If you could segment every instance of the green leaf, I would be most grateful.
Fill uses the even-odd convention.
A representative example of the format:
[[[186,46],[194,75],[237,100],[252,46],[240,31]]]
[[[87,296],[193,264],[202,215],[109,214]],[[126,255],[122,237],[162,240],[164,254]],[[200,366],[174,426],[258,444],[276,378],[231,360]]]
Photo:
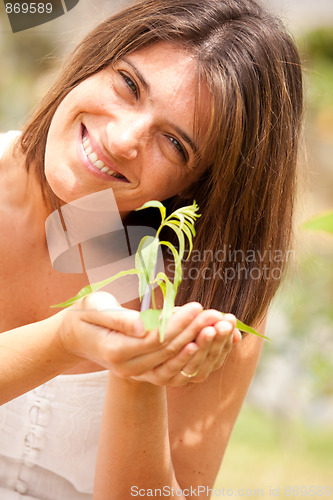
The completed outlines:
[[[179,245],[179,249],[178,251],[180,259],[182,259],[184,254],[185,248],[185,241],[183,232],[179,229],[180,222],[176,221],[171,221],[169,222],[165,222],[165,224],[163,225],[170,227],[176,234],[178,238]]]
[[[185,218],[183,214],[182,213],[178,213],[180,214],[177,214],[177,218],[178,218],[180,224],[179,225],[180,230],[182,230],[184,225],[185,225]]]
[[[167,246],[172,251],[175,264],[175,268],[174,281],[175,290],[177,290],[180,283],[182,279],[182,271],[181,258],[178,252],[174,246],[168,241],[161,241],[160,244],[163,245]]]
[[[201,215],[197,213],[197,212],[199,208],[195,200],[194,200],[193,204],[189,206],[182,207],[175,211],[170,217],[179,217],[180,213],[182,215],[181,216],[186,218],[189,223],[193,226],[197,218],[201,217]]]
[[[163,245],[168,247],[171,251],[173,255],[174,260],[176,261],[180,260],[179,254],[177,250],[174,246],[173,244],[166,240],[162,240],[164,241],[160,241],[160,245]]]
[[[250,333],[258,336],[265,339],[266,340],[271,341],[269,338],[263,335],[259,334],[256,330],[249,326],[243,323],[239,320],[237,318],[236,324],[236,328],[244,332]]]
[[[149,309],[144,311],[140,312],[140,316],[144,324],[145,330],[149,331],[153,330],[158,327],[159,320],[162,310],[154,309]]]
[[[166,286],[164,281],[158,281],[158,285],[160,288],[163,294],[163,299],[165,298],[166,292]]]
[[[173,313],[174,309],[174,303],[177,291],[176,291],[174,286],[172,282],[167,278],[165,282],[166,286],[166,291],[163,304],[162,315],[159,321],[159,334],[160,342],[163,342],[165,334],[167,323],[169,319]]]
[[[189,244],[189,252],[188,259],[193,249],[192,236],[192,235],[195,236],[195,231],[194,226],[187,221],[186,220],[184,224],[181,228],[181,223],[178,219],[172,220],[174,219],[167,220],[170,218],[168,218],[164,224],[164,226],[168,226],[172,228],[177,234],[179,240],[178,230],[185,234],[188,240]],[[183,257],[185,245],[184,234],[182,237],[182,246],[180,240],[179,241],[180,249],[179,247],[179,252],[181,256],[182,259]]]
[[[145,203],[140,207],[135,210],[138,211],[139,211],[146,208],[155,208],[153,207],[159,208],[161,214],[162,222],[162,224],[164,220],[166,215],[166,209],[162,203],[156,200],[152,200],[150,201]]]
[[[167,275],[163,272],[159,272],[156,277],[154,281],[154,283],[156,283],[160,281],[163,281],[165,283],[168,281],[170,281]]]
[[[137,274],[139,277],[141,272],[139,269],[131,269],[122,271],[112,277],[105,280],[100,281],[90,285],[88,285],[80,290],[77,295],[73,297],[62,303],[57,304],[49,306],[52,308],[60,307],[64,308],[70,306],[82,298],[102,288],[113,281],[126,275],[130,275]]]
[[[328,212],[320,214],[319,214],[310,219],[303,224],[303,228],[315,231],[324,231],[328,233],[333,234],[333,212]]]
[[[159,242],[158,238],[150,236],[146,236],[141,239],[135,255],[135,265],[137,269],[141,271],[139,278],[139,294],[141,302],[149,284],[153,281],[154,277],[154,273],[157,257]]]
[[[191,254],[193,248],[192,235],[193,234],[190,230],[190,228],[193,228],[194,234],[195,236],[195,231],[193,226],[185,224],[182,229],[186,236],[187,236],[189,244],[189,251],[188,256],[186,260],[188,260]]]

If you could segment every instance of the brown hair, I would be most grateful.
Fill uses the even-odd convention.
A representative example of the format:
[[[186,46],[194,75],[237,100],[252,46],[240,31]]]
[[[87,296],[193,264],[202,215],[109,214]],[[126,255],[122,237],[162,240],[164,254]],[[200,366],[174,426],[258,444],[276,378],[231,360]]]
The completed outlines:
[[[184,278],[177,297],[178,304],[197,299],[206,307],[232,312],[245,322],[255,325],[263,316],[278,287],[286,261],[285,257],[291,241],[298,141],[302,110],[302,78],[299,57],[293,41],[278,21],[253,0],[142,0],[106,20],[90,32],[69,58],[59,78],[23,131],[20,144],[26,156],[26,165],[35,164],[46,198],[52,198],[44,173],[44,154],[47,135],[54,112],[61,101],[77,84],[128,53],[161,40],[179,43],[197,56],[199,80],[207,85],[211,92],[211,107],[210,124],[202,140],[198,162],[205,163],[206,168],[200,179],[183,196],[172,199],[173,207],[195,198],[202,214],[196,226],[197,230],[192,257],[184,266]],[[197,134],[201,126],[197,123]]]

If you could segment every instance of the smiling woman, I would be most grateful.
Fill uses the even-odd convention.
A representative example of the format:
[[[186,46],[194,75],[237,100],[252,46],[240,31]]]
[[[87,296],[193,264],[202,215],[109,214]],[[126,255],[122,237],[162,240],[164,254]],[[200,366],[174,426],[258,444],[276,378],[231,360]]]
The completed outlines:
[[[176,44],[160,42],[130,54],[125,58],[89,77],[74,88],[59,105],[53,117],[49,130],[45,152],[45,174],[52,191],[62,200],[68,202],[100,190],[112,187],[120,211],[128,213],[154,197],[160,200],[171,198],[185,189],[190,183],[199,178],[200,169],[194,168],[195,160],[193,130],[195,103],[195,86],[196,64],[195,58]],[[207,91],[205,96],[209,103]]]
[[[0,259],[3,264],[0,271],[0,397],[0,496],[8,498],[17,492],[38,500],[128,499],[135,485],[143,491],[177,491],[177,498],[191,498],[190,492],[203,485],[197,498],[208,499],[234,424],[259,360],[262,338],[241,335],[235,327],[235,316],[264,333],[267,310],[280,282],[286,259],[270,259],[278,250],[283,257],[290,243],[299,131],[302,111],[302,81],[299,58],[294,43],[281,24],[253,0],[141,0],[102,22],[80,44],[67,61],[56,82],[21,132],[2,135],[0,149]],[[115,296],[105,292],[94,293],[55,315],[50,306],[72,296],[89,283],[87,274],[61,273],[51,267],[46,241],[45,220],[55,209],[65,231],[64,206],[111,188],[124,224],[154,225],[154,218],[148,211],[132,212],[148,200],[159,200],[173,210],[196,199],[202,215],[196,224],[193,257],[183,263],[184,276],[177,299],[178,305],[167,324],[164,341],[160,343],[157,330],[146,332],[140,319],[138,300],[120,304]],[[167,253],[164,257],[166,272],[173,275]]]

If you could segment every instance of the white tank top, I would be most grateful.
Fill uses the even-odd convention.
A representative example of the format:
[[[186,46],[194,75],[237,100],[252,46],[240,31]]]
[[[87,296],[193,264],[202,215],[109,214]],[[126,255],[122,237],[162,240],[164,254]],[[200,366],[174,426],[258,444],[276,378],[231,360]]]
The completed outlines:
[[[108,373],[106,370],[92,373],[69,375],[61,375],[33,390],[5,404],[0,407],[0,500],[92,500],[95,468],[98,440]],[[12,131],[0,137],[0,159],[7,146],[20,133]]]

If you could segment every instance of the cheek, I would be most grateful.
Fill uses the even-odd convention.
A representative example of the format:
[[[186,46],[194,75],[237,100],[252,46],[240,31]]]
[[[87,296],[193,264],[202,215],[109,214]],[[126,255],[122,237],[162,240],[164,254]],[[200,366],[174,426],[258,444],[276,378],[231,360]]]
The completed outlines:
[[[148,191],[151,193],[152,198],[163,200],[179,194],[188,187],[190,186],[193,181],[191,173],[185,173],[181,170],[166,166],[165,168],[153,173],[148,177],[146,186]]]

